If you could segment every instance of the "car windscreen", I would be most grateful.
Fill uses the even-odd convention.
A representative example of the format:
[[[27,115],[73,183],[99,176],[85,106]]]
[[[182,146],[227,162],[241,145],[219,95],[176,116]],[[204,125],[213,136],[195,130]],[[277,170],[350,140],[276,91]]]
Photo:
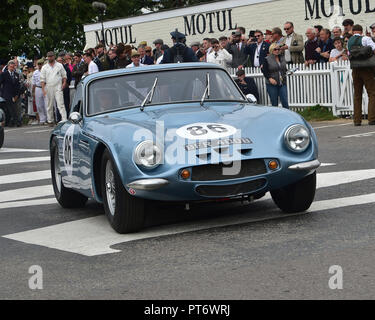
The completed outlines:
[[[207,79],[209,79],[209,96],[206,96],[205,101],[245,101],[244,97],[239,90],[230,77],[225,71],[218,69],[188,69],[180,70],[143,72],[105,78],[96,80],[89,84],[88,91],[88,107],[87,114],[90,115],[107,112],[114,110],[131,108],[140,106],[156,82],[151,103],[148,98],[146,106],[151,105],[191,102],[199,102],[201,101],[207,86]]]

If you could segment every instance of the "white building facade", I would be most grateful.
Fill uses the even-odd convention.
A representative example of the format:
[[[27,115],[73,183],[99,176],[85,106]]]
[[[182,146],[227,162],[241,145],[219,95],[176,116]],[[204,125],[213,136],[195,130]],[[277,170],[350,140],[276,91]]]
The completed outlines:
[[[194,41],[200,41],[204,38],[218,38],[223,35],[229,36],[238,26],[245,27],[247,35],[250,30],[260,29],[264,31],[276,27],[282,28],[286,20],[294,23],[296,32],[304,35],[307,28],[318,24],[331,29],[337,25],[341,26],[343,20],[349,18],[362,25],[365,29],[375,22],[375,0],[226,0],[179,9],[163,11],[104,22],[106,45],[121,43],[136,45],[142,41],[146,41],[150,46],[155,39],[160,38],[164,40],[166,44],[171,44],[170,32],[177,29],[186,35],[188,44]],[[101,22],[84,26],[86,38],[86,47],[94,47],[102,37],[102,29]]]

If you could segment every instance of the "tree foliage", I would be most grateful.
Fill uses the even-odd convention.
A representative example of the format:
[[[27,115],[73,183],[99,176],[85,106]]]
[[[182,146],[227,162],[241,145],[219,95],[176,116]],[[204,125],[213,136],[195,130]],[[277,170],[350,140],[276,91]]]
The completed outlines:
[[[57,52],[63,50],[69,51],[82,50],[85,45],[85,40],[83,26],[85,24],[97,22],[100,18],[100,14],[96,9],[92,9],[92,0],[1,0],[0,13],[1,17],[0,24],[0,58],[8,58],[12,55],[19,55],[26,54],[27,57],[31,58],[44,55],[48,51],[53,51]],[[162,0],[158,1],[150,0],[101,0],[108,6],[105,15],[105,20],[108,20],[141,14],[141,8],[148,8],[152,10],[168,9],[197,4],[203,1],[195,0]],[[29,8],[33,5],[39,5],[43,11],[43,29],[39,30],[32,30],[29,26],[29,21],[33,14],[29,12]]]

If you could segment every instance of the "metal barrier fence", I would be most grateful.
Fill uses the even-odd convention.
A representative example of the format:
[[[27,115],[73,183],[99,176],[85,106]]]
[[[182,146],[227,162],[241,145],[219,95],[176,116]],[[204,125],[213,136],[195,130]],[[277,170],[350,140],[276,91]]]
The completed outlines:
[[[333,114],[337,116],[353,114],[353,85],[351,69],[348,61],[331,63],[319,64],[311,66],[306,66],[303,64],[293,64],[288,66],[288,70],[298,70],[287,77],[288,95],[289,106],[293,109],[300,109],[317,105],[320,105],[331,109]],[[252,77],[255,81],[259,91],[260,99],[259,104],[267,105],[271,105],[269,97],[267,93],[265,79],[260,68],[245,68],[246,76]],[[368,114],[368,96],[364,88],[363,103],[363,114]],[[230,74],[235,77],[236,69],[230,69]]]

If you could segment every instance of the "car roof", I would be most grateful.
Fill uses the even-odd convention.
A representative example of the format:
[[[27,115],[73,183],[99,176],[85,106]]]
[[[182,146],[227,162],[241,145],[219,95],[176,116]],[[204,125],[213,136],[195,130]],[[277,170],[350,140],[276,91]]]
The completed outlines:
[[[182,70],[196,68],[208,69],[206,68],[215,69],[219,69],[226,70],[219,65],[211,63],[202,62],[194,63],[181,63],[165,64],[151,65],[142,67],[132,68],[125,68],[110,70],[99,72],[86,76],[82,81],[83,85],[84,85],[91,81],[96,79],[105,78],[109,76],[115,76],[128,74],[141,73],[146,73],[164,70]]]

